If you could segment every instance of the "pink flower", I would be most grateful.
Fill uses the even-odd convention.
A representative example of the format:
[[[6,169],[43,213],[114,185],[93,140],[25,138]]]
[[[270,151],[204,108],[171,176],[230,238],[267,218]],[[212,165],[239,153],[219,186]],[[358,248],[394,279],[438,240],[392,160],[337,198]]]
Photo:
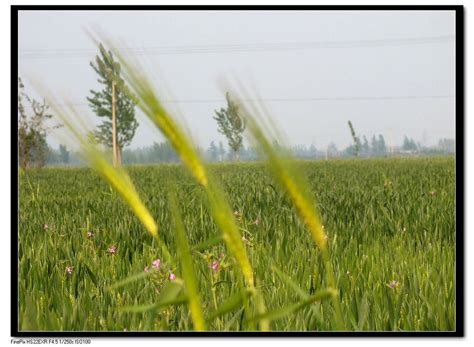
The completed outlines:
[[[174,280],[176,277],[177,276],[173,273],[170,273],[169,278],[170,280]]]
[[[73,270],[72,266],[66,266],[66,272],[68,275],[72,274]]]
[[[219,268],[219,264],[217,260],[214,260],[210,266],[210,268],[216,272],[217,272]]]
[[[391,282],[390,280],[388,286],[393,289],[393,288],[398,287],[399,283],[399,282],[395,280],[391,280]]]
[[[152,266],[153,268],[157,268],[159,267],[161,262],[160,259],[156,259],[152,261]]]
[[[94,235],[92,230],[88,230],[87,232],[87,236],[88,238],[92,238],[93,236]]]
[[[149,268],[148,265],[145,265],[144,267],[144,271],[147,272],[148,272]]]
[[[115,254],[116,252],[116,246],[112,245],[108,247],[108,253],[111,254]]]

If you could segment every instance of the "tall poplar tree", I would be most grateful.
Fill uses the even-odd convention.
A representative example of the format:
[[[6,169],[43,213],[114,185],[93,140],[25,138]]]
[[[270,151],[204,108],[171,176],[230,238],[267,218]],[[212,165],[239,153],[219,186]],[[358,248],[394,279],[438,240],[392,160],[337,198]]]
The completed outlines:
[[[243,145],[243,139],[242,135],[246,127],[245,119],[241,118],[238,113],[238,107],[230,98],[229,93],[226,93],[227,109],[222,108],[218,111],[215,111],[216,115],[214,118],[218,124],[218,131],[224,135],[225,135],[228,141],[228,144],[231,149],[233,153],[233,158],[239,159],[239,151]]]
[[[92,96],[87,98],[90,106],[97,116],[104,120],[93,133],[96,141],[110,148],[113,148],[112,121],[112,91],[114,88],[115,94],[116,141],[117,147],[117,158],[119,163],[121,150],[130,144],[135,134],[138,124],[135,115],[136,98],[131,93],[121,77],[121,69],[120,64],[115,60],[111,51],[107,51],[101,43],[99,47],[100,54],[96,56],[95,62],[91,62],[90,64],[94,71],[99,75],[98,82],[104,87],[99,91],[90,90]]]
[[[353,126],[350,120],[348,123],[350,129],[351,135],[353,139],[354,144],[353,147],[353,151],[355,156],[358,156],[360,151],[361,145],[359,137],[356,134]]]

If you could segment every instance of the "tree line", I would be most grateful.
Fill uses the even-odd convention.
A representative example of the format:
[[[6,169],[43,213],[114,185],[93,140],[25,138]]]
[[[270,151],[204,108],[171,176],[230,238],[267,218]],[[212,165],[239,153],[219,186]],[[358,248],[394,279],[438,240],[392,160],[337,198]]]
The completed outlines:
[[[121,67],[111,51],[107,51],[100,43],[99,53],[89,65],[98,76],[99,90],[90,90],[90,95],[87,100],[91,109],[102,121],[97,128],[89,133],[89,139],[112,151],[114,165],[141,163],[179,162],[179,158],[169,142],[155,142],[150,146],[134,149],[127,148],[131,143],[139,126],[135,113],[136,98],[127,87],[121,75]],[[18,77],[18,142],[19,164],[23,169],[38,168],[48,165],[79,165],[81,162],[77,153],[71,152],[62,144],[55,150],[47,144],[47,134],[62,125],[58,124],[50,125],[53,116],[45,100],[39,101],[26,94],[22,80]],[[383,135],[373,135],[370,142],[365,135],[361,138],[356,132],[352,122],[348,121],[349,128],[353,143],[340,151],[333,142],[325,148],[317,148],[313,145],[298,145],[287,148],[296,158],[307,159],[338,157],[360,157],[383,156],[390,154],[439,154],[454,153],[454,139],[441,139],[437,147],[427,148],[405,136],[402,147],[388,148]],[[245,119],[239,115],[239,106],[231,100],[229,93],[225,93],[227,106],[214,111],[214,117],[218,131],[227,139],[227,147],[221,142],[211,141],[207,149],[197,148],[201,155],[210,161],[250,161],[257,160],[257,154],[254,148],[244,146],[243,137],[246,127]],[[273,146],[280,146],[277,142]]]

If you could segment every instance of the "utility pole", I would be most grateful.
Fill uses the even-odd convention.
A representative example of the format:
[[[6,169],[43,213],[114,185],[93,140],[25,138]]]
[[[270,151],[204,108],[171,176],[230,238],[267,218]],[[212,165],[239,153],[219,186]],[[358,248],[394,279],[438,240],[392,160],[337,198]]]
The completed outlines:
[[[117,151],[116,132],[116,126],[115,103],[115,81],[112,81],[112,136],[113,156],[113,165],[117,167]]]

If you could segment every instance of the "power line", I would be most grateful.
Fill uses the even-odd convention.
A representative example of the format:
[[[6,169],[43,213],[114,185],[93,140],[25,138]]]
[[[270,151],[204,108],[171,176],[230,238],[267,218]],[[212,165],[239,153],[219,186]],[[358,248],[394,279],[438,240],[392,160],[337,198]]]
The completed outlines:
[[[171,46],[156,46],[131,48],[123,47],[116,47],[115,49],[125,55],[138,55],[147,56],[160,55],[179,54],[183,55],[190,54],[231,53],[250,52],[273,51],[302,50],[334,49],[337,48],[365,48],[376,47],[418,45],[454,42],[455,36],[429,36],[431,37],[381,39],[363,40],[325,41],[299,42],[263,43],[237,44],[205,45]],[[95,49],[75,48],[68,48],[64,49],[28,49],[20,50],[19,59],[37,59],[60,58],[77,58],[88,57],[92,54],[97,53]]]
[[[151,50],[158,49],[176,49],[180,48],[193,49],[200,49],[205,48],[209,49],[224,48],[259,47],[285,45],[293,46],[304,45],[328,45],[351,44],[362,44],[407,43],[426,43],[444,41],[453,41],[455,36],[435,36],[412,38],[386,38],[382,39],[360,40],[327,41],[296,42],[272,43],[231,44],[196,45],[178,46],[157,46],[130,48],[132,47],[116,47],[114,48],[121,51],[143,49]],[[95,49],[83,48],[58,48],[54,49],[48,48],[46,49],[22,49],[21,52],[31,53],[40,52],[61,52],[65,51],[78,52],[95,52]]]
[[[249,99],[238,99],[235,101],[242,102],[296,102],[329,101],[370,101],[393,100],[410,100],[433,99],[441,99],[454,98],[456,95],[445,94],[443,95],[429,95],[407,96],[367,96],[345,97],[323,97],[301,98],[271,98]],[[214,98],[212,99],[193,99],[171,100],[163,100],[162,103],[167,104],[201,103],[210,103],[225,102],[225,99],[221,98]],[[71,103],[55,103],[52,105],[61,106],[69,105],[74,106],[88,106],[88,103],[80,102],[75,102]]]

